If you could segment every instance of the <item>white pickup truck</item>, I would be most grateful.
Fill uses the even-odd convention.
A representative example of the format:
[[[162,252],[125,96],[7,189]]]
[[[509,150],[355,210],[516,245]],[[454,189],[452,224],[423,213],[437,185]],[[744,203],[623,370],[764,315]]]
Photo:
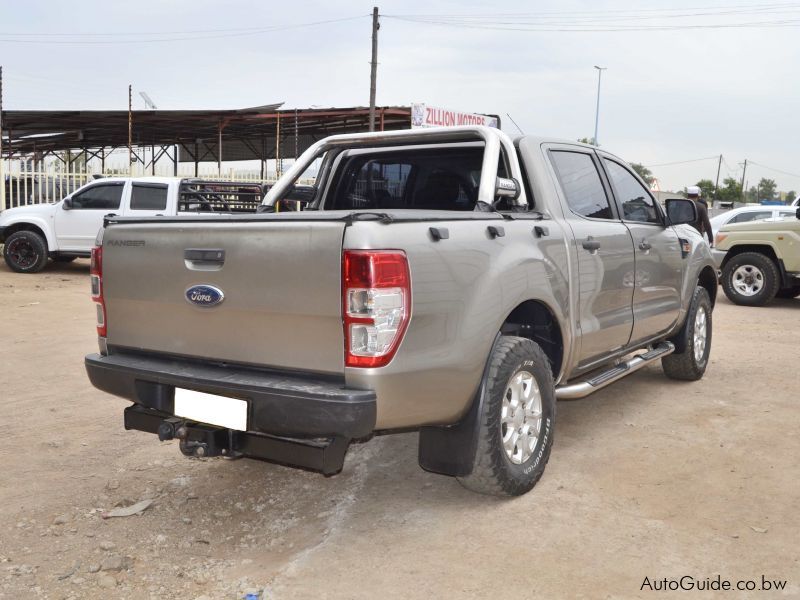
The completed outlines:
[[[224,181],[207,181],[175,177],[162,177],[118,178],[95,179],[56,203],[23,206],[9,209],[0,213],[0,243],[4,243],[3,256],[10,269],[22,273],[34,273],[42,270],[47,264],[49,258],[61,262],[68,262],[80,257],[89,257],[98,232],[106,216],[172,216],[188,213],[230,213],[255,212],[263,197],[264,190],[261,184]]]

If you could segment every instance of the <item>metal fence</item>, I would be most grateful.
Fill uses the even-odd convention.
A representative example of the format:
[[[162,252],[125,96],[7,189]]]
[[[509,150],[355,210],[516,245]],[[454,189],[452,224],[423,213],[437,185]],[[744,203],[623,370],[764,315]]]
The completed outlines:
[[[44,165],[35,165],[30,161],[13,160],[0,162],[0,181],[2,185],[0,192],[0,209],[59,201],[93,179],[114,176],[174,176],[173,166],[169,165],[153,170],[150,166],[146,169],[141,165],[134,165],[130,173],[115,169],[102,170],[93,166],[72,166],[57,162]],[[211,180],[222,180],[250,183],[268,184],[276,181],[275,173],[267,173],[265,178],[259,170],[236,169],[232,167],[219,170],[216,165],[200,166],[196,177],[193,164],[181,164],[178,168],[178,176]]]

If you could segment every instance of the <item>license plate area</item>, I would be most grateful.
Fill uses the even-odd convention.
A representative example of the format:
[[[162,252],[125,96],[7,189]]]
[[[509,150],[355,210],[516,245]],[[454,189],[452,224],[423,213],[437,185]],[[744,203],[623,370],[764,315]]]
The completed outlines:
[[[174,415],[194,421],[241,431],[247,431],[248,404],[246,400],[237,399],[176,387],[174,399]]]

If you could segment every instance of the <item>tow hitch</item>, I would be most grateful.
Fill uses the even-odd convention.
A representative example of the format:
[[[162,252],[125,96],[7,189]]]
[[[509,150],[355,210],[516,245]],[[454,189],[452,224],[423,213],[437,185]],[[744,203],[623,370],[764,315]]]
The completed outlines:
[[[180,450],[184,455],[199,458],[219,456],[245,456],[317,471],[325,475],[332,475],[341,471],[350,440],[342,437],[305,439],[282,437],[261,433],[238,431],[194,422],[134,404],[124,410],[124,428],[157,434],[161,442],[178,438]]]

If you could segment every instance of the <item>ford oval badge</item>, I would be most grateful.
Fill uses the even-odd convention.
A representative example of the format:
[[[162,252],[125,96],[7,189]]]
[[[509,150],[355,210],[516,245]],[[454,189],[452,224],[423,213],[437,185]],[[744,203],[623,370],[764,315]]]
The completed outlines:
[[[224,293],[220,289],[210,285],[195,285],[188,288],[185,292],[185,297],[188,302],[197,306],[206,308],[215,306],[221,303],[224,299]]]

